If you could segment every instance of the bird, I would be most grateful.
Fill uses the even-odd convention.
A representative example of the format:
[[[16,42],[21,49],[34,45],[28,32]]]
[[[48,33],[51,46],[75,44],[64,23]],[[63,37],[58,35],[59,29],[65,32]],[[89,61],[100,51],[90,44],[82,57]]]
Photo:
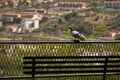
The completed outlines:
[[[81,41],[85,41],[85,36],[81,33],[77,32],[79,31],[73,30],[70,26],[69,28],[71,31],[71,35],[76,39],[80,39]]]

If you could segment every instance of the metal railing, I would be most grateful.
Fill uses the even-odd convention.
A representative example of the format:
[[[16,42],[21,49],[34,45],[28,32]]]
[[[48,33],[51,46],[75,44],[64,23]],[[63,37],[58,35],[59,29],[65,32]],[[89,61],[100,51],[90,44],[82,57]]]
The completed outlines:
[[[1,79],[5,78],[6,79],[11,78],[13,80],[12,78],[19,78],[17,77],[26,78],[24,77],[27,75],[23,74],[23,68],[22,70],[23,64],[23,57],[26,56],[120,56],[120,41],[84,41],[80,42],[76,41],[0,41],[0,77]],[[107,80],[119,80],[120,78],[120,77],[116,76],[110,76],[111,78]],[[80,79],[83,80],[90,80],[85,77],[84,79]],[[80,80],[77,76],[75,80]],[[99,79],[94,79],[96,80],[101,80]],[[29,78],[28,74],[27,76],[27,77]],[[92,80],[94,80],[93,79],[89,79]],[[112,79],[113,78],[115,79]]]

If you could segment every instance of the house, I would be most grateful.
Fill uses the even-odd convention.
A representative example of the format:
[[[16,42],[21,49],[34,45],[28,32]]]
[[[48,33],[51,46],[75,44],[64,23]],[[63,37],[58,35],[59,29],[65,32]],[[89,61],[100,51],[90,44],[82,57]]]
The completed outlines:
[[[116,36],[120,34],[117,32],[108,32],[105,37],[100,37],[100,40],[115,40]]]
[[[54,7],[55,9],[59,9],[70,10],[74,10],[85,9],[87,7],[87,3],[83,2],[59,2],[55,4]]]
[[[33,18],[34,16],[38,16],[40,15],[36,12],[20,12],[19,14],[19,18],[24,19],[29,18]]]
[[[104,7],[107,8],[120,8],[120,0],[105,0],[104,3]]]
[[[40,15],[48,13],[48,11],[44,9],[37,9],[37,13],[41,14]]]
[[[6,0],[0,0],[0,6],[7,5],[8,5],[8,1]]]
[[[33,20],[31,19],[25,19],[21,21],[20,26],[20,27],[24,29],[28,29],[30,27],[34,27],[32,26]]]
[[[119,32],[115,34],[117,35],[115,36],[120,36],[120,32]]]
[[[3,13],[1,16],[2,21],[5,22],[14,22],[14,19],[19,15],[16,13]]]
[[[34,13],[39,13],[37,14],[42,15],[48,13],[48,11],[44,9],[34,9],[33,8],[25,10],[25,12]]]
[[[13,3],[14,7],[18,6],[19,2],[19,0],[11,0]]]
[[[39,20],[41,20],[43,16],[44,15],[39,15],[39,13],[35,11],[29,10],[25,12],[13,13],[3,13],[1,16],[1,20],[4,22],[13,22],[18,19],[28,19],[35,18],[39,18]],[[38,10],[39,12],[39,9]]]
[[[23,30],[28,30],[30,28],[36,29],[39,28],[39,19],[23,19],[20,24],[20,28],[25,29]]]
[[[116,37],[116,32],[109,32],[108,34],[107,32],[107,37],[112,37],[112,38]]]
[[[120,32],[108,32],[106,36],[104,37],[100,37],[100,40],[114,40],[118,37],[120,37]]]
[[[31,0],[27,0],[25,1],[29,4],[31,4]]]
[[[18,6],[20,1],[23,2],[24,0],[11,0],[13,3],[14,7]],[[28,4],[31,4],[31,0],[25,0]]]

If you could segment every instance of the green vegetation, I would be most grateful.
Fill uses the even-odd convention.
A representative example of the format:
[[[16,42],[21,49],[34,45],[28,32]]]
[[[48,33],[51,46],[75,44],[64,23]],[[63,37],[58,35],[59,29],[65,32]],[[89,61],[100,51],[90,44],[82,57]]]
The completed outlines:
[[[1,32],[5,30],[5,27],[0,27],[0,30]]]
[[[95,27],[95,31],[94,35],[98,36],[102,36],[106,34],[107,31],[107,27],[105,26],[97,26]]]
[[[29,41],[31,40],[31,36],[24,36],[23,35],[22,40]]]
[[[113,29],[120,30],[120,26],[119,28],[120,24],[119,22],[120,20],[120,13],[117,13],[117,16],[111,20],[109,24],[108,24],[111,29]]]
[[[32,0],[32,2],[33,3],[29,4],[24,0],[22,1],[24,2],[20,1],[18,6],[15,8],[13,8],[13,3],[12,4],[9,0],[10,5],[9,3],[8,7],[9,5],[11,10],[12,9],[12,7],[14,11],[19,12],[23,11],[29,8],[38,8],[38,9],[42,8],[47,9],[47,10],[52,12],[56,14],[45,14],[43,17],[42,21],[40,21],[40,28],[35,30],[34,32],[38,32],[40,33],[42,32],[48,35],[49,36],[53,35],[52,36],[60,38],[65,36],[64,32],[67,32],[68,30],[68,26],[74,27],[72,28],[76,30],[77,30],[82,33],[86,36],[90,38],[97,38],[103,36],[105,36],[106,32],[113,31],[120,31],[120,22],[119,24],[120,18],[120,10],[118,9],[108,9],[104,8],[103,4],[104,0],[74,0],[75,3],[76,2],[87,2],[88,4],[88,8],[86,9],[74,10],[70,13],[66,14],[64,14],[64,10],[60,9],[61,10],[53,10],[52,6],[54,5],[52,4],[59,2],[68,1],[72,2],[73,0],[54,0],[54,2],[47,2],[37,3],[37,0]],[[15,23],[20,23],[21,20],[17,18],[16,20],[15,18]],[[68,34],[66,39],[71,39],[71,38]],[[0,9],[3,10],[4,10],[5,7],[4,7]],[[62,14],[63,14],[63,15],[59,15],[59,13]],[[45,37],[44,37],[45,39],[47,38]],[[94,25],[94,30],[93,28]],[[25,40],[24,38],[23,40]],[[32,40],[31,38],[30,40]]]
[[[66,15],[65,15],[64,19],[67,21],[71,18],[76,16],[78,14],[75,12],[71,12],[73,13],[70,13]]]

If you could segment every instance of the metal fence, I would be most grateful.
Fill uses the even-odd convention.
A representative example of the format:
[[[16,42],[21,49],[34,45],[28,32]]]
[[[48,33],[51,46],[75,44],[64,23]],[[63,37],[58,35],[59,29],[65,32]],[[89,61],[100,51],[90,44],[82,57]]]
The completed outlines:
[[[18,77],[22,76],[22,78],[24,78],[25,74],[23,74],[23,57],[26,56],[117,56],[115,55],[120,56],[120,41],[85,41],[81,42],[71,41],[0,41],[0,78],[1,78],[0,80],[2,80],[3,77],[7,79],[7,78]],[[60,78],[51,78],[37,79],[40,80],[101,80],[102,77],[98,76],[98,77],[93,76],[89,77],[90,76],[86,77],[82,76],[83,77],[78,77]],[[114,76],[109,76],[108,75],[107,80],[120,80],[120,77],[118,76]],[[21,79],[24,80],[29,80],[31,79]],[[13,80],[17,80],[15,79],[10,79]],[[19,80],[21,80],[20,78]]]

